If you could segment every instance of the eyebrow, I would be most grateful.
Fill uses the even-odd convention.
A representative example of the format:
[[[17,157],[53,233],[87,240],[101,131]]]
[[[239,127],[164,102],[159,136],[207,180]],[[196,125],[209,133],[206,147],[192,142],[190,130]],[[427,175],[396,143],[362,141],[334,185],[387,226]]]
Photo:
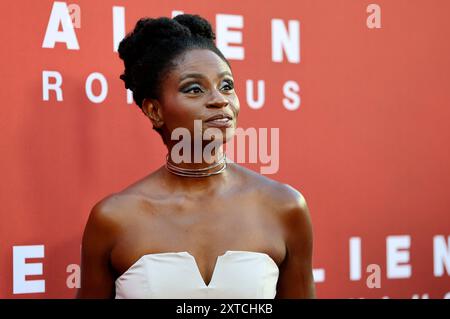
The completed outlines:
[[[181,75],[180,82],[187,78],[206,78],[203,74],[197,73],[189,73],[182,76]],[[225,71],[218,74],[218,76],[219,78],[224,76],[225,75],[233,76],[232,75],[229,71]]]

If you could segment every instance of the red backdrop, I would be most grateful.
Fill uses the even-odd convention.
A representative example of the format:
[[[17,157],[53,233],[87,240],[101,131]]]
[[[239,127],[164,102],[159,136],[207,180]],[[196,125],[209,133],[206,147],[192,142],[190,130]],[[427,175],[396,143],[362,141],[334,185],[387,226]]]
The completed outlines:
[[[448,17],[450,2],[444,0],[346,1],[234,1],[80,1],[70,3],[43,1],[2,1],[0,60],[2,64],[0,99],[2,103],[0,146],[1,151],[0,218],[0,298],[70,298],[75,296],[82,234],[91,206],[104,196],[118,191],[164,164],[165,147],[137,106],[127,103],[126,91],[119,77],[124,67],[113,47],[122,23],[129,32],[139,17],[171,16],[174,10],[203,15],[217,28],[219,14],[231,16],[238,24],[219,34],[222,40],[233,30],[241,35],[227,38],[242,56],[230,58],[241,103],[239,127],[279,128],[279,170],[268,177],[291,185],[303,193],[309,204],[314,230],[314,263],[317,292],[319,298],[383,298],[450,298],[450,147],[450,89],[450,21]],[[46,43],[51,17],[58,17],[57,7],[67,5],[74,23],[73,32],[77,49],[64,42]],[[265,100],[259,109],[251,108],[246,83],[253,80],[255,95],[257,80],[265,82]],[[108,86],[107,94],[97,79],[92,86],[93,95],[106,94],[100,103],[92,102],[85,90],[88,76],[97,72],[103,76]],[[284,28],[271,28],[281,22],[290,37],[291,52],[282,51],[281,62],[274,58]],[[47,91],[46,74],[51,74],[49,84],[60,78],[60,98],[54,90]],[[290,95],[282,89],[286,82],[295,83]],[[368,279],[379,278],[378,287],[370,288]],[[243,164],[258,172],[260,164]],[[56,31],[70,33],[60,25]],[[113,6],[118,14],[113,24]]]

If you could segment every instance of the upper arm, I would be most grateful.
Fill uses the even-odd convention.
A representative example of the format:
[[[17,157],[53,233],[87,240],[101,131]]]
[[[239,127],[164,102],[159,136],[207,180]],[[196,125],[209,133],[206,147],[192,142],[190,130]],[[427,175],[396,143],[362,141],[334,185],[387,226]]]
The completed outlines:
[[[110,259],[110,255],[115,239],[117,223],[104,201],[101,201],[92,208],[83,235],[81,253],[81,286],[77,293],[77,298],[114,298],[115,287],[114,286],[114,272],[111,266]]]
[[[309,210],[306,200],[299,192],[295,190],[294,195],[294,199],[283,214],[285,229],[286,256],[280,267],[280,274],[277,287],[277,293],[276,298],[315,298],[315,289],[313,277],[312,262],[313,236],[312,227]]]

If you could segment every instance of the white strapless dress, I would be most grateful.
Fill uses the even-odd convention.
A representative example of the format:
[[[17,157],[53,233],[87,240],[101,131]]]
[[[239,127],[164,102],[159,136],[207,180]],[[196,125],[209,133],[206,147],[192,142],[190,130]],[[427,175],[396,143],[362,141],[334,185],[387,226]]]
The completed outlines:
[[[209,284],[205,284],[194,257],[187,252],[175,252],[148,254],[144,255],[137,261],[115,281],[116,299],[130,298],[139,299],[149,298],[160,299],[273,299],[276,294],[276,289],[279,273],[278,267],[274,260],[267,254],[259,252],[227,250],[223,255],[217,257],[215,267]]]

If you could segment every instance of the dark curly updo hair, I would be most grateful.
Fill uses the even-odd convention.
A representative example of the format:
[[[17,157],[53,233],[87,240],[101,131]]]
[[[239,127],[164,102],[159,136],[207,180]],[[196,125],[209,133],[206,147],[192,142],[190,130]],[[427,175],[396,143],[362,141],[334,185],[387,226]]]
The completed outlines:
[[[174,60],[188,50],[197,49],[208,49],[214,52],[226,62],[231,69],[229,62],[215,45],[215,35],[209,22],[198,15],[180,14],[171,19],[166,17],[152,18],[142,18],[137,22],[133,31],[127,34],[125,38],[120,42],[118,49],[119,56],[124,62],[125,68],[124,73],[119,76],[125,82],[125,87],[133,92],[133,98],[136,104],[142,109],[142,103],[145,98],[159,99],[161,90],[161,83],[165,76],[175,65]],[[162,130],[158,128],[152,127],[163,137]]]

